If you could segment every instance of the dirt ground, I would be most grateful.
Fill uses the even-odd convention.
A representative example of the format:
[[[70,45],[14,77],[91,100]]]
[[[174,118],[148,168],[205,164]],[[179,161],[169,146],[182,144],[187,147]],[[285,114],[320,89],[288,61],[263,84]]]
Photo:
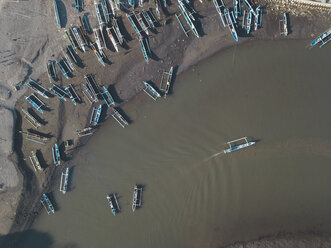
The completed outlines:
[[[54,181],[58,182],[59,176],[64,167],[58,168],[53,165],[51,147],[56,143],[60,145],[62,162],[65,166],[70,166],[70,159],[76,149],[87,142],[88,138],[79,138],[75,133],[75,129],[82,129],[88,125],[92,107],[97,107],[101,101],[92,106],[84,96],[82,90],[82,84],[85,83],[84,75],[92,73],[98,85],[108,87],[116,102],[116,107],[121,113],[121,106],[143,90],[143,81],[149,81],[157,87],[163,71],[168,71],[171,66],[175,66],[175,73],[178,74],[200,61],[228,47],[232,47],[235,43],[228,29],[223,27],[212,1],[205,1],[201,3],[195,0],[194,4],[200,36],[199,40],[191,32],[187,38],[178,24],[174,14],[179,12],[177,3],[173,2],[168,8],[167,18],[160,21],[160,25],[149,37],[153,57],[147,64],[144,60],[137,37],[124,12],[119,13],[119,25],[126,38],[125,46],[120,48],[120,52],[106,51],[106,55],[110,62],[104,67],[100,65],[91,49],[87,49],[87,53],[77,52],[82,62],[80,66],[76,66],[72,76],[69,80],[64,78],[58,71],[59,80],[55,84],[66,86],[72,84],[83,101],[76,106],[68,99],[64,102],[55,97],[48,99],[41,99],[47,104],[47,109],[42,116],[35,113],[42,125],[37,131],[27,122],[23,118],[21,109],[32,109],[23,96],[17,101],[14,109],[16,118],[16,130],[31,130],[50,139],[44,146],[27,140],[19,132],[14,132],[14,146],[15,154],[11,156],[23,176],[19,189],[12,188],[0,193],[0,205],[7,204],[12,204],[11,221],[6,224],[11,233],[22,231],[29,228],[41,209],[40,200],[41,194],[51,192]],[[60,48],[70,44],[65,40],[63,30],[59,30],[56,25],[53,9],[53,3],[49,4],[34,0],[17,3],[6,3],[1,10],[6,16],[0,16],[1,21],[6,21],[8,25],[5,36],[0,36],[0,42],[11,43],[10,47],[1,49],[9,55],[5,58],[1,52],[0,72],[6,74],[6,82],[0,81],[0,85],[4,85],[13,94],[22,94],[23,90],[16,92],[12,91],[12,86],[31,77],[35,79],[45,87],[50,87],[45,69],[46,60],[58,58]],[[298,39],[309,39],[324,31],[331,22],[330,8],[304,8],[300,5],[292,8],[289,4],[265,0],[258,1],[264,7],[263,27],[249,36],[245,36],[243,32],[239,30],[239,43],[255,40]],[[67,29],[72,25],[79,26],[79,20],[70,0],[62,0],[61,8],[66,10],[65,25]],[[290,12],[290,33],[288,37],[280,37],[278,29],[278,21],[284,11]],[[93,2],[86,0],[85,12],[89,14],[89,20],[92,27],[97,27],[97,22]],[[32,151],[36,151],[44,172],[34,172],[28,157]],[[71,139],[74,144],[73,150],[65,155],[64,150],[64,142]],[[111,118],[107,119],[111,110],[104,107],[100,122],[109,121],[116,121]],[[144,8],[151,7],[151,3],[145,3]],[[17,202],[10,199],[15,193]],[[13,26],[17,27],[16,32],[12,34]],[[32,90],[27,90],[26,96],[30,94]],[[89,35],[90,39],[94,40],[93,35]],[[131,122],[130,116],[124,114]],[[232,1],[226,4],[231,7]]]

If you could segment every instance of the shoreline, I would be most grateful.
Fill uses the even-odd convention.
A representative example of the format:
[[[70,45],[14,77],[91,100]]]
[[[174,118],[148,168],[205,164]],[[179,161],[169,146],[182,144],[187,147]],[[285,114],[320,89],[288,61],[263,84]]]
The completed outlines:
[[[132,78],[137,78],[142,79],[142,74],[149,74],[148,78],[155,82],[160,75],[157,71],[161,67],[165,70],[171,62],[180,66],[177,75],[193,67],[198,63],[233,46],[234,42],[228,30],[221,27],[221,22],[213,5],[209,2],[207,8],[200,10],[199,5],[196,8],[199,14],[204,13],[207,15],[205,19],[211,18],[213,22],[206,24],[207,20],[204,20],[205,24],[201,23],[204,30],[209,31],[217,27],[222,32],[212,36],[208,33],[199,39],[190,34],[189,38],[185,37],[181,29],[177,25],[175,18],[172,17],[172,23],[158,29],[163,31],[156,35],[158,37],[151,39],[152,49],[156,54],[160,55],[161,66],[158,61],[153,61],[147,66],[144,62],[140,51],[136,44],[129,53],[133,53],[130,55],[119,54],[124,58],[119,64],[136,64],[132,70],[126,75],[119,79],[124,69],[119,68],[120,65],[116,64],[116,58],[111,59],[115,64],[105,67],[111,71],[113,66],[118,66],[115,70],[114,76],[116,83],[111,85],[116,88],[119,104],[116,106],[120,107],[137,95],[140,91],[139,82],[131,83]],[[29,145],[25,144],[19,134],[15,131],[15,153],[12,158],[19,163],[16,165],[23,175],[23,192],[15,219],[15,221],[11,227],[10,233],[20,232],[28,229],[33,223],[41,208],[39,202],[41,193],[47,191],[51,190],[56,182],[61,171],[49,162],[49,158],[45,159],[48,165],[45,176],[38,180],[39,175],[33,172],[30,165],[25,164],[24,155],[30,149]],[[58,109],[56,116],[49,121],[55,120],[59,120],[59,124],[53,123],[56,130],[54,134],[55,139],[63,141],[61,137],[68,137],[72,130],[82,128],[77,126],[73,127],[69,125],[76,124],[83,124],[87,122],[89,113],[79,116],[78,122],[71,122],[67,123],[68,116],[73,107],[65,108],[72,103],[67,103],[59,102],[54,109]],[[271,23],[277,16],[270,13],[265,16],[264,21],[264,27],[258,31],[256,37],[242,38],[238,45],[251,41],[260,40],[279,40],[283,38],[275,38],[274,28],[268,27],[268,23]],[[173,45],[170,41],[163,42],[162,38],[173,31],[173,27],[177,27],[177,36],[173,38],[179,41],[174,48],[176,50],[186,50],[183,55],[177,54],[173,57],[167,53],[167,47]],[[22,118],[18,110],[22,100],[21,99],[16,102],[15,108],[17,116],[15,123],[15,127],[20,130],[23,128]],[[298,32],[287,38],[290,39],[307,39],[311,37],[305,36],[302,32]],[[75,143],[76,149],[87,143],[89,138],[79,139],[75,138]],[[95,75],[96,80],[99,84],[106,81],[107,73],[101,76]],[[207,49],[203,50],[201,39],[207,43]],[[98,72],[100,68],[93,57],[92,62],[95,62],[97,69],[92,72]],[[184,44],[179,40],[183,38],[187,39],[189,44]],[[210,49],[210,45],[222,45],[213,50]],[[315,22],[310,28],[310,30],[316,30],[317,25]],[[26,210],[26,206],[30,205],[33,206],[31,212]],[[45,74],[40,77],[43,83],[46,79]],[[89,69],[95,69],[94,65],[87,65]],[[127,30],[131,28],[126,22],[125,26]],[[135,41],[129,41],[129,44],[138,43]],[[141,64],[144,70],[141,74]],[[191,51],[198,51],[195,54]],[[305,31],[305,26],[301,28]],[[179,63],[173,62],[175,59]],[[109,86],[109,81],[105,85]],[[70,163],[70,160],[64,163]]]

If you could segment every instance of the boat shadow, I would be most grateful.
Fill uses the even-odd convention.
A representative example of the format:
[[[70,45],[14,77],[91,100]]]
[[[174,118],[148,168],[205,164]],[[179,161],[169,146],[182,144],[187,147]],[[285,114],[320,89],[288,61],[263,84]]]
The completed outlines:
[[[173,93],[173,88],[176,81],[176,78],[179,66],[177,65],[175,65],[173,69],[173,73],[172,75],[171,82],[169,90],[168,95],[172,95]]]
[[[66,7],[62,0],[54,0],[58,3],[57,4],[59,15],[61,26],[61,28],[64,28],[67,24],[67,14]]]
[[[127,30],[125,26],[123,21],[122,16],[118,17],[117,18],[117,22],[120,30],[126,42],[127,41],[132,41],[133,39],[129,32]],[[125,47],[123,46],[125,49],[129,49],[129,46],[128,47],[127,43]],[[127,46],[128,48],[126,48]]]
[[[288,35],[292,33],[293,32],[291,26],[291,18],[289,14],[287,13],[286,12],[287,18],[287,23],[288,31]]]
[[[117,103],[122,103],[123,101],[118,94],[115,86],[114,85],[110,85],[107,90],[110,92],[111,92],[111,96],[112,96],[116,104]]]
[[[119,107],[114,107],[114,109],[118,111],[129,124],[132,124],[133,122],[131,118]]]
[[[36,155],[39,161],[40,165],[44,170],[48,168],[50,165],[46,163],[45,159],[40,149],[39,149],[37,150],[36,151]]]
[[[50,132],[46,134],[47,133],[43,133],[30,128],[28,129],[27,129],[30,133],[38,135],[42,137],[48,138],[49,139],[53,137],[54,137]]]
[[[53,192],[51,191],[52,192],[45,193],[49,199],[52,204],[55,211],[55,212],[60,210],[60,209],[55,199],[55,196]]]
[[[28,113],[36,119],[40,124],[45,125],[49,123],[43,119],[34,112],[32,108],[28,108]]]

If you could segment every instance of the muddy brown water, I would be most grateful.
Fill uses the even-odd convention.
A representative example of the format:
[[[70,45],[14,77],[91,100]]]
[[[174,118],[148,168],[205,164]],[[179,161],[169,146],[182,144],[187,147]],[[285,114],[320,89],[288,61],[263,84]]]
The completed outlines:
[[[331,113],[330,46],[310,50],[306,48],[307,41],[283,41],[279,42],[258,42],[242,45],[218,54],[199,64],[177,77],[173,86],[173,94],[155,102],[142,93],[123,108],[133,121],[129,127],[122,129],[114,120],[109,119],[72,161],[74,167],[72,171],[71,190],[64,196],[55,188],[54,197],[58,211],[49,217],[44,211],[36,221],[31,230],[46,234],[47,238],[40,238],[36,234],[26,235],[20,247],[137,247],[184,248],[217,247],[238,241],[249,240],[282,232],[331,232]],[[258,141],[255,146],[225,155],[226,142],[244,136]],[[131,209],[133,185],[138,183],[144,186],[142,207],[133,213]],[[122,211],[114,217],[107,204],[106,195],[112,192],[117,194]]]

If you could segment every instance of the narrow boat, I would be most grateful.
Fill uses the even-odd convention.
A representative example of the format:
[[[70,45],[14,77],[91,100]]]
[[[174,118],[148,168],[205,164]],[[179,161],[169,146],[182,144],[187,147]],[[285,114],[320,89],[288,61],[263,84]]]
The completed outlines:
[[[57,3],[57,0],[54,0],[54,6],[55,14],[57,22],[59,28],[62,28],[62,25],[61,20],[59,14]]]
[[[119,50],[116,42],[111,32],[111,28],[106,27],[108,28],[106,28],[107,34],[110,40],[113,45],[114,49],[115,47],[116,52],[119,52]]]
[[[261,29],[262,25],[263,13],[263,8],[261,8],[260,11],[260,16],[259,20],[260,18],[259,22],[259,26]]]
[[[244,138],[237,139],[226,143],[229,145],[229,148],[225,150],[224,149],[224,153],[228,153],[241,149],[246,148],[255,144],[257,142],[251,141],[253,142],[248,142],[247,137],[242,137]],[[239,145],[231,146],[232,143],[238,142],[239,141],[243,141],[247,142]]]
[[[230,16],[229,11],[226,7],[224,10],[224,12],[226,21],[228,25],[228,27],[235,41],[238,42],[238,38],[235,27],[234,26],[232,20]]]
[[[65,76],[65,78],[69,79],[69,77],[67,73],[59,61],[56,60],[55,62],[58,67],[63,75]]]
[[[69,33],[66,29],[65,32],[65,34],[67,39],[72,47],[75,53],[77,54],[77,50],[76,47],[77,49],[76,45],[73,40],[71,34],[70,36],[71,31],[69,29]]]
[[[247,16],[246,29],[248,35],[250,32],[251,26],[252,16],[252,12],[249,12]]]
[[[129,123],[125,120],[123,116],[114,108],[113,110],[114,112],[112,115],[112,116],[119,124],[122,128],[125,128],[126,125],[127,127]]]
[[[55,143],[54,147],[52,147],[53,163],[54,161],[55,166],[57,166],[61,165],[60,156],[58,145]]]
[[[88,128],[80,129],[76,130],[76,134],[81,137],[87,136],[93,134],[92,129],[91,127],[86,127]]]
[[[32,79],[30,77],[30,80],[24,84],[33,90],[40,95],[47,99],[49,98],[46,94],[48,91],[42,86]]]
[[[256,32],[259,26],[259,17],[260,11],[260,7],[259,5],[256,9],[256,14],[254,20],[254,29]]]
[[[66,49],[70,57],[74,62],[74,63],[78,64],[78,62],[75,56],[72,52],[70,47],[72,46],[66,46]]]
[[[194,24],[190,17],[189,13],[187,13],[187,9],[182,6],[184,6],[182,2],[179,0],[178,1],[179,5],[178,6],[181,11],[181,12],[189,26],[191,30],[194,34],[195,36],[199,38],[200,37]]]
[[[31,156],[29,157],[32,164],[36,172],[38,170],[42,172],[45,170],[42,168],[38,159],[35,152],[33,151],[31,151]]]
[[[143,1],[145,0],[139,0],[138,3],[138,5],[139,7],[143,7]]]
[[[96,42],[95,42],[99,51],[102,51],[103,47],[101,45],[100,38],[99,40],[98,31],[99,33],[98,29],[93,29],[93,32]]]
[[[233,0],[233,6],[234,18],[237,19],[238,17],[238,0]]]
[[[245,22],[246,18],[245,20],[246,15],[245,17],[246,13],[246,11],[245,9],[243,13],[242,24],[242,29],[246,28],[245,27]]]
[[[105,64],[102,56],[98,50],[92,45],[94,44],[91,44],[91,47],[98,60],[99,63],[103,66],[105,66]]]
[[[288,34],[288,27],[287,16],[285,12],[283,15],[283,19],[279,21],[279,25],[280,35],[284,35],[287,36]]]
[[[68,67],[71,73],[72,72],[75,70],[75,69],[72,63],[71,62],[71,61],[68,56],[65,52],[66,51],[62,50],[64,57],[65,63]]]
[[[59,98],[64,101],[66,101],[65,97],[69,97],[69,96],[66,91],[59,86],[55,84],[53,84],[53,88],[49,88],[49,90]]]
[[[36,143],[43,144],[43,145],[45,144],[44,140],[45,141],[49,140],[49,138],[38,135],[39,134],[32,133],[28,131],[17,131],[20,133],[24,135],[25,135],[26,139],[27,140],[32,141]]]
[[[107,23],[109,23],[110,19],[110,13],[108,11],[106,0],[101,0],[101,4],[104,15],[106,22]]]
[[[143,37],[142,39],[141,37],[139,40],[141,48],[145,61],[148,62],[149,61],[145,46],[144,41]]]
[[[117,21],[117,19],[115,18],[113,18],[114,31],[115,31],[118,41],[120,45],[123,45],[123,36],[120,31]]]
[[[25,97],[25,98],[36,110],[42,114],[43,114],[43,112],[42,107],[46,105],[45,104],[33,94],[32,93],[29,97]]]
[[[135,0],[128,0],[128,4],[132,7],[133,10],[135,7]]]
[[[126,13],[126,15],[130,22],[137,34],[140,39],[141,37],[141,33],[137,26],[136,25],[132,18],[132,15],[134,15],[133,13],[129,14]]]
[[[84,77],[87,83],[87,85],[90,91],[92,92],[96,99],[97,97],[98,99],[98,95],[100,94],[100,92],[99,88],[92,74],[86,74],[88,75],[84,75]]]
[[[113,0],[108,0],[109,4],[111,8],[112,13],[114,17],[116,16],[114,6]]]
[[[54,208],[51,202],[45,193],[44,195],[43,193],[43,196],[41,200],[42,205],[44,206],[48,214],[53,213],[54,215],[55,211]]]
[[[143,10],[141,13],[144,17],[146,21],[148,24],[149,28],[153,28],[154,30],[155,26],[154,23],[149,15],[147,11]]]
[[[51,82],[51,78],[54,78],[52,79],[57,80],[56,72],[54,64],[54,61],[49,60],[47,64],[46,62],[47,73],[49,78],[50,83]]]
[[[102,96],[105,102],[109,109],[110,108],[112,104],[114,107],[115,103],[115,102],[113,98],[105,86],[103,86],[104,92],[105,93],[101,93]]]
[[[321,42],[323,44],[319,47],[325,46],[324,45],[330,41],[331,37],[331,28],[330,28],[324,32],[320,35],[314,40],[311,42],[310,47],[312,47]]]
[[[75,106],[76,106],[76,102],[75,99],[71,93],[70,88],[68,87],[66,87],[64,88],[66,92],[69,96],[70,100],[72,101]]]
[[[84,24],[85,27],[88,33],[92,32],[91,31],[91,30],[88,19],[87,14],[84,14],[83,18]]]
[[[133,198],[132,209],[133,213],[136,209],[137,208],[141,207],[142,201],[142,187],[138,187],[136,184],[134,187]]]
[[[255,14],[253,15],[256,16],[256,14],[253,8],[249,2],[247,1],[249,0],[244,0],[244,1],[250,12],[251,13]]]
[[[156,13],[157,18],[160,19],[161,19],[161,15],[158,3],[157,4],[157,0],[154,0],[155,7]]]
[[[145,88],[143,89],[145,93],[149,96],[154,100],[158,100],[156,99],[162,96],[150,85],[150,84],[145,81],[146,82],[143,82],[145,86]]]
[[[165,93],[164,97],[166,97],[167,93],[168,94],[171,84],[173,72],[173,66],[172,66],[169,71],[168,76],[168,78],[166,86]]]
[[[29,112],[23,109],[21,109],[24,114],[24,119],[26,119],[33,127],[37,129],[38,128],[42,125],[41,124],[38,120],[37,122],[37,119],[28,113]]]
[[[102,105],[100,104],[97,110],[94,120],[94,125],[95,127],[98,123],[100,118],[102,107]]]
[[[148,37],[149,33],[148,30],[141,17],[138,13],[138,16],[135,12],[134,14],[139,24],[142,29],[146,34]]]
[[[100,12],[99,5],[95,0],[94,3],[95,8],[98,21],[100,27],[102,27],[104,22],[103,22]]]
[[[75,37],[78,44],[80,48],[84,53],[86,52],[84,44],[79,34],[77,27],[72,27],[72,29],[74,36]]]
[[[223,12],[221,11],[221,7],[218,2],[217,0],[213,0],[215,7],[221,19],[223,26],[226,27],[226,26],[223,16]]]
[[[165,0],[163,0],[163,5],[165,9],[167,6],[167,1]],[[201,1],[202,0],[200,0],[200,1]]]
[[[120,209],[117,199],[115,192],[114,194],[107,195],[106,197],[108,201],[108,203],[114,216],[115,216],[117,212],[118,213]]]
[[[63,192],[61,193],[66,194],[67,190],[68,183],[69,173],[69,169],[68,166],[64,172],[63,171],[61,175],[60,188],[60,192]]]
[[[74,0],[74,1],[76,12],[80,12],[81,11],[80,0]]]

